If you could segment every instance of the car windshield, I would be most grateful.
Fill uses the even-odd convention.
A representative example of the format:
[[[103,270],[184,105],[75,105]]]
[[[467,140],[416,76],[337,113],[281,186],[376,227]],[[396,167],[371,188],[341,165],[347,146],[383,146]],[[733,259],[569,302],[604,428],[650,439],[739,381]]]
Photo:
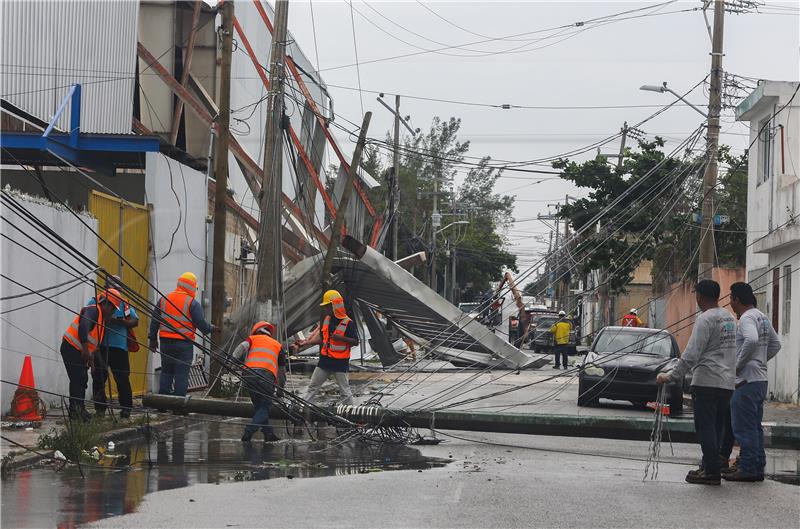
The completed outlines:
[[[460,306],[459,307],[463,312],[468,313],[475,311],[479,306],[479,303],[462,303],[458,305]]]
[[[549,328],[550,327],[558,321],[558,318],[546,317],[540,317],[536,323],[537,327],[545,327]]]
[[[601,333],[593,349],[597,352],[616,352],[630,353],[632,352],[650,354],[668,357],[671,355],[672,342],[669,335],[665,333],[655,333],[649,334],[615,330],[611,329]]]

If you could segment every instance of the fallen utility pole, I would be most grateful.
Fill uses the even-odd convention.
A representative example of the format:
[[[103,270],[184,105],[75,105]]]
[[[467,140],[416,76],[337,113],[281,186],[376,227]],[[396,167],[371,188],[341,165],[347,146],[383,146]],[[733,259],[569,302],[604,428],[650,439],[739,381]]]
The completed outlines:
[[[257,259],[258,266],[256,298],[257,302],[257,319],[267,320],[275,324],[280,335],[283,319],[280,313],[280,300],[282,267],[281,212],[283,148],[281,130],[284,117],[284,61],[287,36],[288,14],[288,0],[276,0],[275,5],[275,24],[272,36],[269,73],[270,77],[270,86],[267,99],[267,109],[263,169],[263,178],[259,200],[261,214],[259,244]]]
[[[222,5],[222,55],[219,108],[215,168],[214,172],[216,180],[214,208],[212,288],[211,319],[215,329],[212,333],[212,342],[218,344],[222,344],[222,332],[225,307],[225,263],[224,254],[226,237],[228,176],[228,153],[230,134],[230,103],[232,44],[234,6],[231,0]],[[210,368],[211,380],[217,381],[221,367],[218,361],[212,357]],[[212,393],[216,391],[217,383],[211,389]]]
[[[341,242],[347,210],[353,186],[352,182],[358,177],[357,173],[360,166],[363,148],[366,142],[367,132],[372,114],[371,112],[366,112],[364,116],[358,139],[355,148],[352,160],[348,171],[345,175],[346,181],[342,187],[343,191],[338,205],[335,219],[332,227],[330,241],[325,257],[322,274],[323,291],[331,286],[331,272],[335,255]]]
[[[351,406],[339,405],[325,408],[326,415],[310,410],[310,420],[326,422],[332,413],[355,424],[483,432],[650,441],[654,420],[650,417],[627,417],[572,415],[489,413],[459,411],[420,411],[385,408],[378,406]],[[249,418],[253,416],[252,403],[156,394],[146,394],[143,399],[143,406],[185,412]],[[794,449],[800,447],[800,425],[794,424],[765,426],[765,444],[772,447]],[[681,442],[696,442],[694,420],[686,418],[670,418],[668,427],[662,433],[662,441]],[[270,419],[281,420],[292,420],[285,412],[276,406],[270,409]]]
[[[713,202],[718,173],[718,148],[719,144],[722,80],[723,37],[725,4],[724,0],[714,0],[714,18],[712,42],[710,83],[707,130],[707,163],[704,174],[703,181],[702,213],[698,271],[698,280],[711,278],[715,254],[715,244],[713,226],[714,206]]]

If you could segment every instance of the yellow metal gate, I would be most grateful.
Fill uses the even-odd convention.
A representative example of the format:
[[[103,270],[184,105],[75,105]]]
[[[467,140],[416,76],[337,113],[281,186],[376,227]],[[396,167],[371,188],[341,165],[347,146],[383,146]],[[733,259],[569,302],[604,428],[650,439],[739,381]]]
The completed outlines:
[[[149,299],[149,286],[143,278],[148,278],[150,258],[149,225],[149,210],[144,206],[120,200],[114,197],[93,190],[90,195],[89,206],[90,211],[98,220],[99,234],[114,250],[101,241],[98,244],[98,264],[110,273],[119,275],[123,282],[145,299]],[[137,310],[139,325],[135,330],[137,339],[140,343],[140,351],[130,354],[130,380],[134,395],[144,394],[147,390],[148,382],[149,352],[146,347],[149,318],[143,311]],[[120,258],[115,251],[122,255],[125,261]],[[111,390],[116,394],[116,384]]]

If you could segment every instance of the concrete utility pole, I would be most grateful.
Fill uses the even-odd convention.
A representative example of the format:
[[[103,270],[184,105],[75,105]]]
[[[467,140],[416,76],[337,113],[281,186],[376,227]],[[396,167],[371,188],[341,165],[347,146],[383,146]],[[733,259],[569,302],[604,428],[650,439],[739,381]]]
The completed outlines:
[[[326,290],[331,287],[331,273],[333,262],[337,249],[341,242],[342,232],[345,226],[345,221],[347,209],[352,191],[354,181],[357,177],[363,150],[366,140],[367,133],[372,114],[371,112],[366,112],[363,118],[362,124],[348,173],[345,175],[346,181],[343,186],[342,196],[337,207],[336,216],[331,231],[330,243],[325,254],[322,277],[323,289]]]
[[[225,285],[225,253],[227,207],[226,202],[228,187],[228,150],[230,134],[230,94],[234,6],[232,1],[226,1],[222,8],[222,47],[218,126],[215,167],[216,184],[215,189],[213,239],[213,252],[211,320],[216,329],[212,334],[212,341],[216,344],[222,344],[222,331],[226,300]],[[211,380],[217,381],[221,366],[217,360],[212,358],[211,365]]]
[[[718,173],[718,156],[722,85],[722,67],[724,20],[725,4],[724,0],[714,0],[714,17],[712,47],[711,73],[708,112],[707,161],[703,181],[703,190],[701,235],[699,254],[698,279],[710,279],[715,257],[715,244],[713,228],[713,217],[714,211],[713,202]]]
[[[436,264],[437,238],[437,230],[441,225],[441,216],[438,211],[438,177],[435,176],[433,183],[433,202],[431,218],[431,242],[430,275],[430,281],[429,285],[432,290],[438,291],[438,285]]]
[[[601,268],[598,275],[598,279],[600,283],[599,288],[599,299],[600,327],[612,324],[612,319],[609,314],[609,288],[607,284],[607,277],[606,270]],[[621,172],[624,160],[624,156],[629,128],[626,120],[621,129],[621,140],[616,169],[618,173]]]
[[[400,158],[400,96],[396,94],[395,101],[394,140],[393,167],[393,172],[390,193],[390,211],[392,214],[390,228],[390,259],[394,261],[398,259],[398,216],[396,211],[399,204],[399,180]]]
[[[277,326],[279,335],[282,320],[280,309],[280,283],[282,279],[282,241],[281,237],[282,187],[282,123],[284,116],[284,66],[289,4],[288,0],[275,0],[275,18],[272,37],[269,72],[270,86],[267,99],[267,116],[266,120],[262,191],[259,199],[261,211],[259,245],[257,257],[258,268],[257,283],[257,319],[270,321]]]
[[[382,92],[376,100],[385,108],[394,115],[394,145],[392,173],[388,186],[389,196],[389,212],[395,213],[398,208],[400,199],[399,192],[400,148],[400,127],[401,123],[409,132],[414,137],[419,129],[413,130],[407,122],[408,117],[404,119],[400,114],[400,95],[395,95],[395,108],[390,107],[383,99],[384,94]],[[397,214],[392,216],[389,225],[388,239],[386,243],[387,247],[387,254],[389,258],[396,261],[398,257],[398,229],[399,219]]]
[[[560,309],[567,311],[568,303],[570,280],[565,271],[563,276],[562,276],[560,281],[562,292],[560,298]],[[564,222],[563,257],[564,266],[565,270],[569,270],[569,259],[567,247],[569,243],[569,221],[565,217]],[[570,194],[565,195],[565,205],[569,205]]]

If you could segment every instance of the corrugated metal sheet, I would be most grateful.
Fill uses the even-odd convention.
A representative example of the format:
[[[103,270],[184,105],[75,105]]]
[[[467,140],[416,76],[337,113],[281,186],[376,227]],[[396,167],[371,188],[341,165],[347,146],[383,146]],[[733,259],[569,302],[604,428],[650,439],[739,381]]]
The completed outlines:
[[[131,127],[139,2],[133,1],[118,2],[84,1],[2,1],[0,5],[2,20],[2,39],[0,91],[4,99],[40,118],[49,121],[72,84],[82,84],[82,102],[81,127],[83,132],[130,133]],[[58,122],[58,128],[66,129],[69,122],[69,111]]]

